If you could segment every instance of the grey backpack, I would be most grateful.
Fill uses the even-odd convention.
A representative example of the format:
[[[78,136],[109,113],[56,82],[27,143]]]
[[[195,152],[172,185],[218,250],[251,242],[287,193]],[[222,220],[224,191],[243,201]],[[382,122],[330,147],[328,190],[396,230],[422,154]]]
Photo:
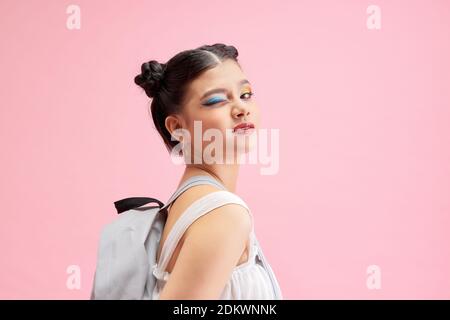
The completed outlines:
[[[182,193],[192,186],[203,184],[210,184],[220,188],[225,189],[219,182],[208,176],[199,175],[189,178],[178,188],[165,205],[157,199],[144,197],[135,197],[127,198],[114,202],[119,217],[104,227],[101,232],[98,250],[97,263],[90,299],[103,300],[116,300],[120,299],[135,300],[151,300],[153,291],[157,280],[152,271],[152,267],[157,261],[157,251],[167,217],[167,207]],[[258,249],[258,255],[265,268],[270,270],[269,274],[277,299],[281,299],[281,293],[278,285],[256,239]],[[155,202],[157,206],[142,206]]]

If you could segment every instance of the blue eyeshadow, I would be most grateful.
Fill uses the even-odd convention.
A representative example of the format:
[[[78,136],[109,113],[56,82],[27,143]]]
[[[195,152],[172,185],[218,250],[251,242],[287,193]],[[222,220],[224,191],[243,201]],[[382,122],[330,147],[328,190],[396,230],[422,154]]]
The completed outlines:
[[[220,98],[215,97],[210,99],[206,102],[208,104],[218,102],[223,100]]]

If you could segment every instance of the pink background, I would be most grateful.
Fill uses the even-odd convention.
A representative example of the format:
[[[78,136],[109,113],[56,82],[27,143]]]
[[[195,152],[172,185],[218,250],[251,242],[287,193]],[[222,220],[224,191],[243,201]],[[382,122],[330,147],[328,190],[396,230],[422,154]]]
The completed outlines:
[[[112,202],[128,196],[150,196],[166,201],[176,187],[184,167],[173,165],[147,113],[149,99],[133,82],[142,62],[154,59],[164,62],[181,50],[218,42],[237,46],[242,66],[252,84],[262,115],[262,127],[280,129],[280,169],[275,176],[260,175],[260,166],[242,166],[237,192],[252,208],[258,237],[277,276],[285,299],[450,299],[450,3],[446,1],[159,1],[0,1],[1,60],[0,107],[1,178],[0,183],[1,218],[0,229],[0,299],[87,299],[91,290],[100,227],[117,216]],[[66,29],[66,7],[73,3],[81,7],[81,30]],[[368,30],[366,8],[373,3],[381,8],[381,30]],[[366,268],[373,263],[381,268],[381,290],[368,290]],[[81,290],[71,290],[66,287],[68,265],[81,267]]]

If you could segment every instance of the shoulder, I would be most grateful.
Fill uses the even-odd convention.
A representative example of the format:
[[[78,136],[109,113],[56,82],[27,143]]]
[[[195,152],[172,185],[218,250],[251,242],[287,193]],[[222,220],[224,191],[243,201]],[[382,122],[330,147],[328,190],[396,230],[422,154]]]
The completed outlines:
[[[191,205],[198,200],[213,193],[212,197],[223,197],[225,200],[223,205],[214,209],[203,215],[194,221],[185,232],[185,236],[187,236],[193,232],[198,231],[202,232],[207,228],[213,228],[221,225],[224,227],[231,225],[244,231],[251,229],[253,222],[249,209],[243,200],[235,194],[227,191],[223,192],[218,192],[224,190],[210,185],[199,185],[190,188],[181,194],[173,205],[174,212],[180,215]],[[226,203],[228,199],[231,203]]]
[[[169,211],[172,212],[182,213],[193,203],[197,200],[211,193],[216,192],[222,190],[218,188],[211,185],[198,185],[189,188],[180,195],[178,197],[169,208]]]
[[[196,219],[186,231],[186,236],[197,234],[196,236],[213,232],[222,234],[224,237],[228,237],[232,234],[235,238],[238,232],[245,238],[251,230],[253,222],[247,209],[241,205],[236,203],[228,203],[212,210]]]
[[[186,191],[186,197],[180,201],[181,210],[183,211],[193,203],[198,200],[207,196],[211,196],[215,200],[219,200],[223,199],[224,204],[212,210],[196,219],[186,231],[186,236],[195,231],[203,232],[205,228],[213,228],[217,226],[221,226],[224,228],[229,225],[239,228],[245,232],[251,228],[253,223],[249,209],[243,200],[235,194],[209,185],[203,185],[194,187]]]

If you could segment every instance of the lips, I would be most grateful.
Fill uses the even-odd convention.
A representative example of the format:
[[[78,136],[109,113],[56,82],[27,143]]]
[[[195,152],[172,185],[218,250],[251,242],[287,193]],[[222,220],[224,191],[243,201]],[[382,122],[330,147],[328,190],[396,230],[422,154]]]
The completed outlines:
[[[247,123],[241,123],[237,125],[233,128],[233,132],[236,132],[234,131],[241,129],[239,130],[244,130],[253,128],[253,129],[255,128],[254,124],[250,122],[245,122]]]

